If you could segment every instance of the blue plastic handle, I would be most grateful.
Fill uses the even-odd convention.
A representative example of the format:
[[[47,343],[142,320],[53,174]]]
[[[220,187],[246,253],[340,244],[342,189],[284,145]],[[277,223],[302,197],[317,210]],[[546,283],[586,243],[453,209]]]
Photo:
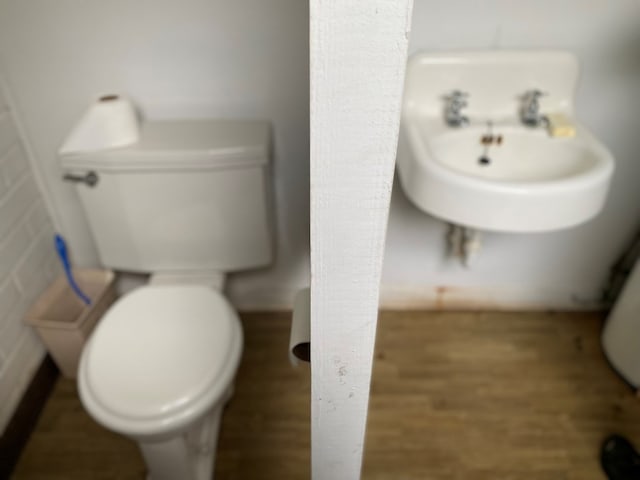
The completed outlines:
[[[77,284],[73,276],[72,270],[67,251],[66,243],[61,235],[57,234],[55,236],[55,247],[64,269],[69,285],[77,296],[87,305],[91,305],[91,301],[87,295],[83,292]]]

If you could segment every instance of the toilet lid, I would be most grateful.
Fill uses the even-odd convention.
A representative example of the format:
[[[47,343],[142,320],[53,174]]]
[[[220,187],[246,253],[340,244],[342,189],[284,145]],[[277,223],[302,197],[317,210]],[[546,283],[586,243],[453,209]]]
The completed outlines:
[[[84,379],[93,399],[112,415],[135,419],[167,418],[190,407],[216,388],[216,383],[230,382],[239,361],[241,346],[241,328],[237,316],[226,300],[218,292],[203,286],[172,286],[159,285],[140,288],[120,299],[105,315],[90,340],[83,357]]]

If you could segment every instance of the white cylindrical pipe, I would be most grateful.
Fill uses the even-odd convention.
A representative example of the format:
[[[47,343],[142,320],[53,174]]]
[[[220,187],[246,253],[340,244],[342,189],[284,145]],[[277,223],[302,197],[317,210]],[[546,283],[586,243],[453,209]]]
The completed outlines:
[[[447,239],[449,248],[449,254],[459,258],[462,264],[466,267],[470,267],[472,263],[477,256],[481,248],[481,232],[472,228],[454,224],[450,224],[447,235]]]
[[[449,224],[449,229],[447,235],[448,246],[449,250],[449,254],[459,258],[461,257],[461,246],[463,238],[463,228],[459,225],[453,224]]]
[[[462,261],[465,267],[470,267],[477,257],[480,251],[482,245],[481,242],[481,232],[477,230],[469,228],[463,228],[462,255]]]
[[[638,260],[606,322],[602,337],[602,343],[603,349],[610,363],[621,376],[637,390],[640,386],[640,260]]]

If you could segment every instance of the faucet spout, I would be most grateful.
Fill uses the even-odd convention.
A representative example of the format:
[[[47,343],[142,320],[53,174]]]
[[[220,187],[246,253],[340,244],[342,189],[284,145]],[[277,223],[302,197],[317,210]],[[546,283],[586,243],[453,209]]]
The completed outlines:
[[[539,90],[531,90],[526,92],[523,98],[523,102],[520,113],[522,123],[530,127],[548,126],[548,117],[540,113],[540,105],[539,98],[547,94]]]
[[[455,90],[446,97],[447,102],[444,115],[447,125],[451,127],[459,127],[467,125],[469,121],[468,117],[462,115],[462,109],[468,105],[466,99],[468,94],[459,90]]]

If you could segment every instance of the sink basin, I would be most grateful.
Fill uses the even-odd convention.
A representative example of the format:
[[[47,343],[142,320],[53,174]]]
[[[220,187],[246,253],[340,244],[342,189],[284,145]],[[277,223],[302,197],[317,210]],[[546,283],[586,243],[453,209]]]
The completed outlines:
[[[571,55],[559,52],[474,52],[448,57],[444,54],[424,54],[413,57],[409,64],[397,159],[400,182],[409,199],[423,211],[449,222],[479,229],[513,232],[533,232],[567,228],[587,221],[600,211],[605,201],[614,166],[611,154],[573,115],[573,93],[577,76],[577,64]],[[554,97],[540,108],[566,115],[576,131],[569,137],[552,137],[545,127],[528,127],[518,117],[518,95],[529,88],[538,88],[554,92]],[[442,114],[442,96],[452,89],[464,89],[469,92],[469,126],[448,127]],[[562,78],[556,77],[559,69],[566,75]],[[477,108],[471,108],[477,97]]]

